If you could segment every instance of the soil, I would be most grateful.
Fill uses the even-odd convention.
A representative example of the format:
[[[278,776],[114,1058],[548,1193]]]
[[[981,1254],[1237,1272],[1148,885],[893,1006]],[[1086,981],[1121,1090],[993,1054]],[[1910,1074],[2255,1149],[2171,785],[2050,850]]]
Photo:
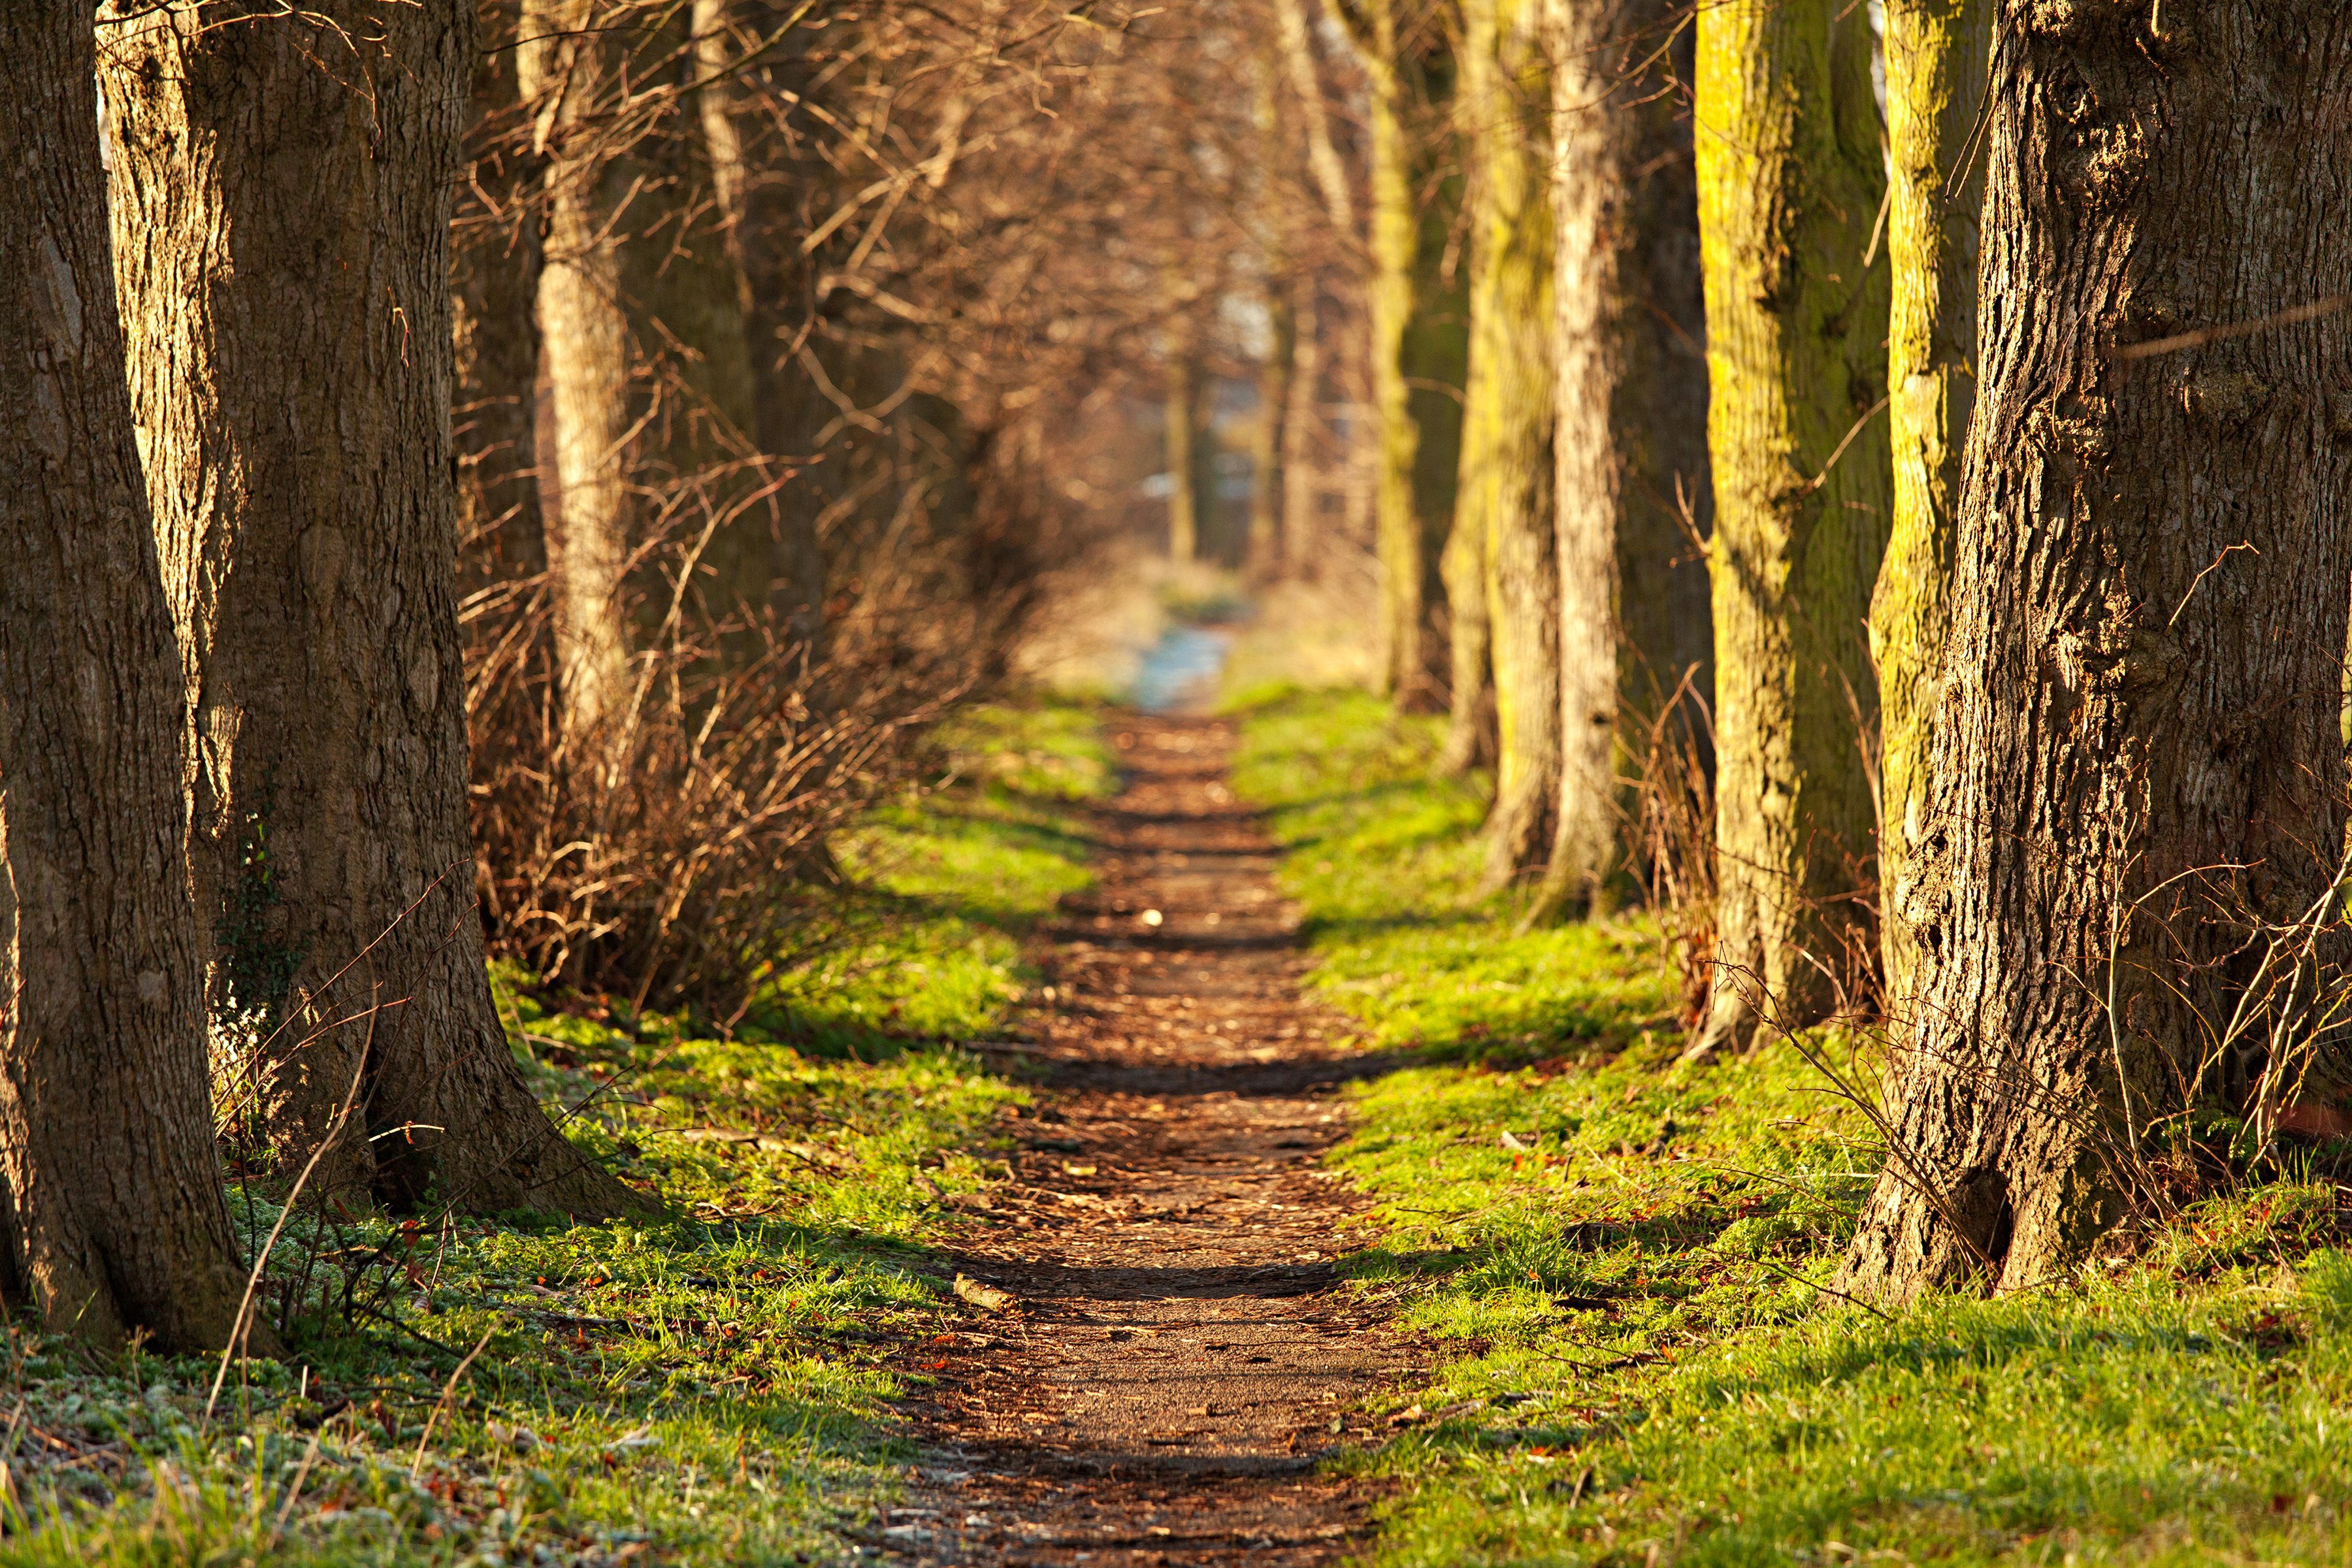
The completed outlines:
[[[1381,1487],[1328,1462],[1373,1436],[1365,1401],[1412,1370],[1421,1349],[1336,1277],[1343,1224],[1365,1201],[1318,1161],[1346,1130],[1341,1086],[1386,1065],[1341,1043],[1346,1023],[1302,999],[1296,915],[1272,884],[1272,847],[1223,783],[1233,735],[1215,720],[1128,716],[1111,726],[1128,784],[1099,816],[1098,884],[1066,904],[1039,956],[1051,988],[1030,1041],[998,1047],[1034,1065],[1042,1087],[1013,1160],[1015,1179],[968,1203],[952,1250],[969,1297],[1004,1291],[1011,1301],[971,1305],[958,1330],[911,1350],[902,1368],[925,1386],[902,1406],[923,1448],[916,1483],[883,1521],[878,1544],[897,1562],[917,1564],[1322,1564],[1357,1554]]]

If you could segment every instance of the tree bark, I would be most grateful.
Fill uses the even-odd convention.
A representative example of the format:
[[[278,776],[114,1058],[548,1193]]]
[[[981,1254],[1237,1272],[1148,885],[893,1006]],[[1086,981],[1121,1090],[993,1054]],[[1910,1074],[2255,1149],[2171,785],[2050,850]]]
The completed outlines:
[[[2335,4],[2060,7],[2003,0],[1992,51],[1978,390],[1950,584],[1950,622],[1915,876],[1919,948],[1916,1022],[1891,1086],[1894,1145],[1846,1262],[1842,1289],[1893,1302],[1970,1279],[2017,1290],[2063,1276],[2121,1211],[2154,1123],[2186,1110],[2222,1076],[2204,1042],[2242,1006],[2258,1038],[2296,1037],[2295,1012],[2339,991],[2325,952],[2273,988],[2281,943],[2337,916],[2347,781],[2339,721],[2352,524],[2352,316],[2282,317],[2342,292],[2351,276],[2352,20]]]
[[[46,1327],[111,1348],[142,1329],[165,1352],[219,1348],[233,1337],[243,1283],[214,1156],[198,938],[185,873],[188,817],[181,784],[189,743],[181,675],[136,449],[106,228],[106,180],[100,159],[92,20],[87,5],[50,0],[0,9],[0,57],[9,60],[15,106],[0,131],[0,538],[10,565],[0,576],[0,1210],[9,1284],[30,1291]]]
[[[522,0],[521,43],[517,56],[520,90],[536,113],[536,150],[546,158],[548,226],[536,308],[554,441],[541,461],[551,461],[562,506],[546,519],[545,533],[556,641],[559,726],[574,764],[595,774],[617,750],[617,728],[626,721],[632,689],[625,582],[635,514],[624,461],[633,431],[631,331],[624,295],[623,234],[625,218],[612,152],[601,144],[596,113],[617,45],[593,30],[594,0]]]
[[[1438,769],[1451,777],[1495,762],[1496,721],[1492,666],[1492,630],[1487,587],[1489,543],[1486,530],[1470,523],[1459,503],[1443,551],[1441,567],[1448,610],[1449,654],[1449,721]]]
[[[202,920],[214,926],[215,1003],[263,1007],[279,1029],[268,1112],[272,1142],[295,1163],[319,1145],[362,1059],[367,1133],[321,1169],[392,1202],[611,1214],[633,1199],[551,1127],[518,1070],[488,994],[467,833],[464,682],[455,610],[448,224],[475,33],[471,5],[450,0],[386,8],[317,1],[298,17],[271,5],[142,14],[113,30],[103,78],[115,135],[114,241],[154,524],[197,726],[194,855]]]
[[[1369,80],[1367,132],[1370,208],[1366,291],[1370,335],[1370,369],[1379,449],[1374,494],[1375,536],[1381,593],[1381,644],[1383,687],[1402,711],[1433,711],[1440,704],[1447,656],[1436,613],[1445,598],[1433,542],[1444,539],[1451,519],[1450,481],[1444,514],[1435,516],[1419,481],[1425,444],[1412,382],[1412,333],[1426,258],[1415,187],[1423,160],[1406,119],[1410,80],[1393,0],[1372,0],[1354,13],[1358,49]]]
[[[1497,886],[1542,865],[1550,842],[1559,767],[1558,583],[1552,499],[1552,225],[1545,130],[1550,101],[1542,29],[1543,0],[1472,0],[1464,9],[1461,88],[1456,108],[1476,167],[1472,182],[1471,351],[1455,527],[1484,537],[1497,759],[1495,802],[1487,827],[1487,882]]]
[[[1689,130],[1670,90],[1682,69],[1660,53],[1684,13],[1666,0],[1553,0],[1553,203],[1558,222],[1556,493],[1559,566],[1562,758],[1558,830],[1535,918],[1609,907],[1622,863],[1626,787],[1653,726],[1687,672],[1705,678],[1711,641],[1704,564],[1687,541],[1681,510],[1702,530],[1712,513],[1706,440],[1706,384],[1696,202]]]
[[[1815,1022],[1838,1004],[1838,976],[1874,946],[1859,900],[1875,817],[1864,747],[1876,708],[1863,626],[1888,528],[1890,458],[1878,406],[1885,373],[1886,267],[1862,264],[1885,188],[1866,15],[1843,0],[1728,0],[1698,11],[1694,132],[1705,279],[1716,526],[1710,547],[1716,663],[1717,906],[1714,994],[1695,1052],[1749,1037],[1759,1001],[1786,1027]]]
[[[1913,849],[1925,827],[1927,769],[1947,620],[1947,593],[1966,437],[1975,392],[1976,298],[1982,159],[1968,155],[1983,98],[1993,0],[1890,0],[1884,17],[1890,179],[1885,239],[1892,273],[1888,385],[1894,505],[1892,528],[1871,605],[1870,634],[1881,707],[1879,883],[1884,984],[1890,1017],[1906,1020],[1916,949],[1911,913]]]

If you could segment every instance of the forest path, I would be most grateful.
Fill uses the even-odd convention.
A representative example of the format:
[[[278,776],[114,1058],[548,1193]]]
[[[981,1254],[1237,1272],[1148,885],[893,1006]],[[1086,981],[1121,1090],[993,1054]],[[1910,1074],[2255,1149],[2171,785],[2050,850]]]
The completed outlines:
[[[1045,1079],[1013,1159],[1016,1178],[965,1206],[953,1256],[961,1272],[1016,1300],[1000,1311],[969,1310],[958,1331],[911,1348],[902,1368],[930,1383],[902,1405],[924,1447],[918,1478],[874,1542],[897,1562],[925,1565],[1323,1564],[1346,1558],[1367,1542],[1377,1485],[1317,1470],[1317,1459],[1369,1435],[1363,1399],[1406,1371],[1416,1347],[1336,1279],[1339,1226],[1363,1201],[1317,1161],[1345,1131],[1338,1088],[1388,1064],[1328,1044],[1342,1022],[1301,1000],[1296,920],[1273,885],[1274,851],[1223,782],[1233,733],[1219,721],[1122,715],[1111,723],[1127,787],[1099,816],[1098,884],[1066,903],[1043,958],[1052,989],[1031,1050]]]

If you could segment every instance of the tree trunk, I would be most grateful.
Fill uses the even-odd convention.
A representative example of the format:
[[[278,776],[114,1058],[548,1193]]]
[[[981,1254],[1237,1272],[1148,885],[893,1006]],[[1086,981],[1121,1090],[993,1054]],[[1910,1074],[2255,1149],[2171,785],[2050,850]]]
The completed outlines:
[[[1300,106],[1301,127],[1310,171],[1327,216],[1343,245],[1352,247],[1356,241],[1353,199],[1344,164],[1331,135],[1324,98],[1320,68],[1312,38],[1307,0],[1274,0],[1279,49],[1291,86]]]
[[[1258,417],[1255,426],[1250,511],[1243,552],[1244,567],[1254,579],[1266,583],[1281,574],[1286,557],[1285,528],[1286,429],[1296,364],[1297,323],[1291,302],[1295,192],[1285,174],[1291,165],[1291,117],[1286,112],[1280,60],[1270,58],[1260,60],[1253,125],[1260,139],[1262,165],[1255,220],[1263,248],[1265,281],[1262,298],[1267,319],[1266,352],[1259,366],[1257,386]]]
[[[233,1336],[242,1286],[213,1147],[199,944],[186,878],[187,812],[181,787],[188,741],[181,674],[134,439],[108,240],[89,7],[55,0],[0,9],[0,55],[8,59],[16,107],[0,124],[0,517],[9,566],[0,583],[0,1223],[6,1226],[0,1274],[30,1291],[46,1327],[112,1348],[142,1329],[166,1352],[217,1349]]]
[[[1552,222],[1543,129],[1550,103],[1542,33],[1542,0],[1473,0],[1465,7],[1461,89],[1455,108],[1476,169],[1472,180],[1471,357],[1465,397],[1457,526],[1484,537],[1497,759],[1495,803],[1487,831],[1487,882],[1497,886],[1542,865],[1550,842],[1559,767],[1558,583],[1552,499]]]
[[[705,612],[723,628],[718,643],[729,658],[757,655],[763,643],[750,629],[765,621],[785,574],[779,537],[757,495],[765,488],[757,449],[757,389],[749,335],[752,292],[740,246],[747,172],[732,99],[737,59],[728,0],[695,0],[686,14],[646,29],[643,53],[678,70],[688,87],[674,122],[641,141],[628,163],[670,199],[648,205],[647,222],[625,240],[625,290],[645,321],[633,335],[656,370],[646,477],[673,486],[680,543],[710,528],[697,579]]]
[[[1885,990],[1891,1017],[1905,1020],[1917,946],[1909,912],[1913,849],[1925,827],[1927,766],[1947,622],[1947,595],[1965,442],[1975,391],[1976,296],[1982,158],[1968,155],[1983,97],[1993,0],[1889,0],[1884,19],[1890,177],[1885,240],[1893,275],[1889,338],[1889,434],[1893,455],[1893,523],[1871,607],[1870,632],[1881,706],[1879,882]]]
[[[271,1142],[296,1163],[319,1144],[362,1056],[366,1139],[331,1161],[332,1177],[404,1205],[437,1195],[477,1212],[524,1206],[604,1215],[633,1200],[551,1127],[516,1067],[487,986],[467,824],[464,683],[454,602],[449,217],[475,32],[471,6],[450,0],[392,8],[314,4],[298,18],[261,4],[244,26],[227,9],[147,14],[114,30],[103,78],[116,137],[114,238],[154,521],[198,728],[194,859],[202,920],[215,928],[215,1003],[264,1010],[279,1029],[268,1108]]]
[[[793,139],[741,107],[749,90],[746,72],[771,79],[771,93],[798,100],[811,83],[793,72],[789,47],[772,44],[755,63],[745,65],[744,51],[784,30],[789,16],[770,0],[696,0],[693,13],[698,87],[697,103],[727,245],[742,292],[742,318],[753,391],[756,444],[771,461],[797,466],[810,457],[817,427],[811,416],[817,396],[788,346],[799,339],[806,310],[813,310],[809,260],[798,249],[809,224],[795,216],[793,187],[816,184],[800,177],[814,156],[812,138]],[[816,488],[804,479],[777,489],[760,510],[778,575],[771,600],[793,636],[813,648],[823,641],[828,565],[817,529]]]
[[[1296,320],[1282,279],[1272,280],[1265,300],[1268,315],[1268,351],[1259,374],[1259,412],[1245,560],[1251,574],[1263,580],[1278,575],[1288,552],[1289,530],[1286,527],[1289,404],[1296,377],[1297,339]]]
[[[1381,584],[1381,659],[1384,689],[1403,712],[1433,711],[1439,705],[1445,658],[1435,612],[1444,596],[1431,541],[1444,539],[1445,528],[1431,512],[1416,482],[1424,445],[1407,361],[1424,258],[1416,184],[1421,163],[1406,118],[1409,82],[1393,0],[1370,0],[1360,12],[1359,55],[1369,79],[1367,136],[1370,210],[1366,291],[1370,337],[1369,362],[1378,452],[1374,486],[1374,533]]]
[[[2224,1076],[2208,1041],[2242,1007],[2252,1039],[2314,1037],[2295,1018],[2341,981],[2290,950],[2336,914],[2347,779],[2338,722],[2352,546],[2352,315],[2292,318],[2351,279],[2352,37],[2339,6],[2313,0],[2195,8],[2029,6],[2006,0],[1992,53],[1979,388],[1950,582],[1950,626],[1914,878],[1919,950],[1916,1022],[1891,1087],[1895,1144],[1847,1259],[1842,1289],[1888,1301],[1976,1278],[2010,1291],[2061,1278],[2121,1211],[2154,1121],[2185,1112]]]
[[[1860,901],[1875,816],[1864,749],[1876,706],[1863,626],[1889,524],[1889,456],[1878,407],[1885,370],[1886,268],[1862,263],[1885,188],[1866,14],[1841,0],[1726,0],[1698,12],[1694,132],[1706,289],[1716,527],[1710,547],[1716,657],[1717,922],[1714,996],[1694,1051],[1748,1037],[1760,1002],[1783,1026],[1800,1026],[1827,1016],[1838,1004],[1841,974],[1868,960],[1867,916]]]
[[[1662,710],[1687,672],[1705,674],[1709,646],[1705,567],[1685,535],[1682,508],[1701,529],[1710,518],[1703,304],[1690,131],[1669,88],[1683,68],[1659,54],[1683,12],[1662,0],[1553,0],[1553,198],[1558,223],[1556,490],[1559,562],[1562,761],[1558,831],[1536,918],[1610,906],[1622,863],[1626,786]]]
[[[559,725],[574,765],[596,775],[618,748],[617,728],[626,722],[632,688],[625,577],[630,558],[633,511],[624,463],[632,433],[630,324],[624,299],[622,231],[614,166],[595,116],[616,45],[591,29],[594,0],[523,0],[518,78],[525,100],[535,107],[538,150],[547,157],[548,227],[536,307],[554,438],[551,458],[562,507],[546,518],[546,545],[556,639]]]
[[[1165,368],[1167,381],[1164,404],[1164,458],[1169,488],[1169,557],[1176,563],[1190,563],[1199,556],[1202,541],[1199,480],[1201,465],[1197,438],[1202,377],[1188,324],[1173,325]]]
[[[541,352],[534,307],[541,267],[541,233],[533,201],[542,179],[521,111],[514,37],[520,15],[514,0],[493,0],[482,8],[486,36],[473,72],[468,177],[459,183],[460,212],[453,234],[453,288],[456,388],[453,437],[458,468],[459,536],[478,561],[507,580],[533,578],[545,569],[544,538],[538,485],[534,392]]]
[[[1310,580],[1318,574],[1322,533],[1323,437],[1325,425],[1322,396],[1324,367],[1319,303],[1321,291],[1312,274],[1301,274],[1294,282],[1290,311],[1293,363],[1286,390],[1288,406],[1285,419],[1284,494],[1284,561],[1286,574],[1294,580]]]
[[[1487,587],[1488,542],[1485,529],[1471,525],[1459,504],[1443,551],[1441,565],[1448,608],[1449,652],[1449,722],[1438,768],[1449,777],[1493,763],[1496,751],[1495,698],[1492,669],[1492,630]]]

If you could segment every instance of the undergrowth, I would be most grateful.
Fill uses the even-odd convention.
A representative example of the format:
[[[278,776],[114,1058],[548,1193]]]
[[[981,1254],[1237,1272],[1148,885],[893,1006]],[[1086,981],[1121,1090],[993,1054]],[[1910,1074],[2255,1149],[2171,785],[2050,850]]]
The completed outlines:
[[[1385,1442],[1362,1462],[1406,1483],[1383,1528],[1382,1563],[2352,1563],[2352,1262],[2339,1247],[2336,1192],[2307,1171],[2272,1172],[2188,1209],[2147,1246],[2065,1289],[1987,1300],[1950,1295],[1892,1317],[1841,1300],[1826,1289],[1880,1154],[1862,1117],[1785,1046],[1713,1066],[1678,1066],[1677,984],[1645,918],[1520,933],[1516,902],[1475,899],[1477,785],[1432,780],[1434,730],[1363,697],[1269,693],[1241,701],[1236,788],[1268,814],[1318,960],[1312,983],[1397,1064],[1355,1091],[1356,1131],[1334,1160],[1375,1199],[1351,1272],[1436,1346],[1432,1380],[1396,1396]],[[1870,1073],[1866,1045],[1823,1030],[1809,1042]]]
[[[854,1555],[904,1469],[887,1415],[891,1346],[938,1327],[947,1279],[925,1254],[942,1200],[991,1180],[998,1122],[1027,1096],[964,1045],[1003,1037],[1031,981],[1018,945],[1029,924],[1087,879],[1076,804],[1108,792],[1112,771],[1087,712],[1050,709],[971,710],[940,734],[929,784],[874,812],[838,848],[858,880],[840,940],[818,960],[772,979],[730,1038],[701,1019],[634,1014],[622,1003],[548,994],[509,967],[493,976],[518,1053],[549,1102],[576,1109],[568,1130],[666,1206],[660,1222],[582,1225],[530,1215],[437,1223],[299,1212],[280,1232],[262,1293],[290,1339],[288,1361],[232,1364],[202,1358],[105,1360],[11,1327],[0,1441],[0,1563],[816,1563]],[[250,1246],[268,1237],[280,1214],[261,1190],[232,1188],[232,1211]]]

